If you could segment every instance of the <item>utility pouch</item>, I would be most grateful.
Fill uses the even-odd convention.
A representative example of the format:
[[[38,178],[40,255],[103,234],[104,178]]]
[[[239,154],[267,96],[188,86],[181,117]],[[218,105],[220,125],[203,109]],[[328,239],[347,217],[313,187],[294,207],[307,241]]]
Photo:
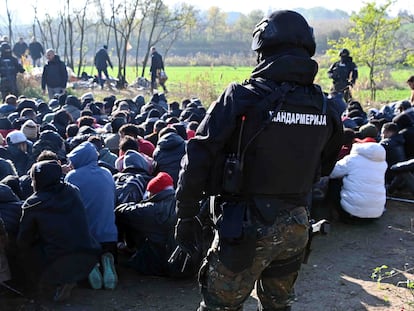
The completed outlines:
[[[257,231],[257,227],[255,223],[250,220],[250,212],[248,209],[248,203],[244,202],[231,202],[223,204],[223,215],[218,227],[219,235],[219,244],[218,255],[220,260],[226,268],[235,273],[242,271],[252,265],[255,254]]]
[[[223,191],[227,193],[233,194],[237,194],[241,192],[242,185],[243,179],[242,167],[241,160],[235,155],[233,154],[226,158],[223,171]]]

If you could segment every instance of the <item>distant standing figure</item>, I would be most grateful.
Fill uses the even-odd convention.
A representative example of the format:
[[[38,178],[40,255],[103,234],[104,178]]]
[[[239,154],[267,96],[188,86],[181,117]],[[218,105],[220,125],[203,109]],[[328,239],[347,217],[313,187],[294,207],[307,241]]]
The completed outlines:
[[[153,92],[153,90],[157,88],[157,86],[156,81],[160,74],[161,70],[164,71],[164,65],[163,60],[161,55],[157,52],[155,47],[151,47],[151,65],[150,69],[151,75],[151,92]],[[160,85],[161,85],[164,90],[165,93],[166,91],[165,82],[159,80]]]
[[[13,48],[13,52],[17,59],[20,64],[22,63],[21,58],[25,55],[28,48],[28,46],[24,40],[23,37],[20,37],[18,42],[16,42]]]
[[[100,49],[98,50],[95,56],[94,63],[96,68],[98,72],[98,80],[102,90],[105,81],[102,77],[102,73],[104,73],[106,78],[107,79],[108,79],[108,75],[107,68],[108,64],[113,70],[113,66],[109,57],[107,50],[108,49],[107,45],[105,45]]]
[[[332,91],[338,93],[344,93],[344,98],[347,102],[351,99],[351,95],[349,87],[353,87],[358,77],[358,71],[357,67],[352,58],[348,49],[344,48],[339,52],[340,60],[331,65],[328,71],[328,76],[333,80],[333,84]]]
[[[0,90],[2,94],[3,102],[7,95],[12,94],[18,96],[17,84],[16,81],[17,73],[22,73],[25,71],[21,65],[17,60],[12,54],[11,48],[9,44],[5,42],[3,42],[0,47],[1,56],[0,57]]]
[[[42,56],[44,55],[44,49],[42,45],[37,41],[35,37],[33,37],[31,42],[29,45],[29,55],[30,55],[32,59],[33,67],[40,67],[41,65],[40,61]]]
[[[48,90],[49,100],[53,98],[55,94],[62,94],[65,92],[66,86],[68,79],[68,75],[67,71],[66,66],[63,61],[61,61],[58,55],[56,55],[54,49],[48,49],[46,52],[46,57],[48,61],[45,65],[43,71],[41,85],[42,90],[45,95],[46,86]]]
[[[413,76],[409,76],[411,77],[407,80],[407,83],[411,90],[411,95],[409,101],[410,99],[411,105],[414,105],[414,74]]]

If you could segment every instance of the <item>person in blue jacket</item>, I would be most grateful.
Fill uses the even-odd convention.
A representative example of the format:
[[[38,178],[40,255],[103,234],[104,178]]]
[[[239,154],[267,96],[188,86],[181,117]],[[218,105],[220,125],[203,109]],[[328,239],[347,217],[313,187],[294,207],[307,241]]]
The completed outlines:
[[[98,289],[103,286],[109,289],[115,289],[117,282],[117,276],[114,263],[116,257],[118,233],[115,223],[115,184],[112,175],[108,169],[98,166],[98,152],[95,146],[89,142],[83,142],[75,148],[67,155],[70,165],[73,170],[69,171],[65,177],[65,181],[74,185],[79,188],[82,201],[85,207],[90,230],[92,235],[101,245],[103,249],[102,261],[103,275],[101,273],[97,265],[88,278],[93,289]]]

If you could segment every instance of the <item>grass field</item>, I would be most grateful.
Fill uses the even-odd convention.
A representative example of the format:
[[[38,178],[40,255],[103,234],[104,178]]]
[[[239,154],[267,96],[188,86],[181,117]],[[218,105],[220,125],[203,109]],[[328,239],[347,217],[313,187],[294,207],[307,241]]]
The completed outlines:
[[[249,78],[251,72],[253,68],[249,67],[215,66],[199,66],[177,67],[166,67],[166,72],[168,76],[167,86],[170,93],[170,100],[175,100],[179,101],[187,97],[198,97],[207,105],[217,98],[229,83],[235,81],[240,83]],[[414,68],[406,68],[389,70],[385,74],[385,78],[377,82],[378,88],[375,102],[371,102],[370,97],[368,73],[368,67],[359,67],[359,78],[353,90],[353,97],[361,102],[364,106],[375,107],[379,107],[386,103],[406,99],[410,96],[410,91],[406,83],[407,78],[414,73]],[[327,68],[320,68],[314,83],[320,84],[325,92],[329,92],[331,81],[327,75]],[[133,67],[127,68],[127,81],[132,82],[136,80],[136,73]],[[108,71],[110,75],[116,75],[117,69]],[[96,73],[90,68],[86,68],[86,72]],[[148,69],[145,76],[149,80],[150,78]]]

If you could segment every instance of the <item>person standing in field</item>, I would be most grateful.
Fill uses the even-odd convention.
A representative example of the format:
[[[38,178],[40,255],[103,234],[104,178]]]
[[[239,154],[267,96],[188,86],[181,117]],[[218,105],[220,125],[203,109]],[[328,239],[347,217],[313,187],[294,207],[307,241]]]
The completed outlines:
[[[14,56],[12,56],[12,51],[9,43],[3,42],[0,47],[0,90],[2,94],[2,98],[4,102],[7,95],[12,94],[18,97],[17,78],[17,74],[25,71],[22,66]]]
[[[102,90],[105,81],[102,76],[102,72],[105,75],[106,81],[109,77],[107,69],[108,65],[113,69],[113,66],[109,57],[107,50],[108,49],[107,45],[103,45],[103,47],[97,51],[95,55],[94,62],[96,68],[98,72],[98,81],[101,88]]]
[[[44,53],[44,49],[42,45],[37,41],[35,37],[33,37],[31,42],[30,42],[28,47],[29,49],[29,55],[31,56],[32,60],[33,67],[39,67],[41,66],[40,61]]]
[[[13,52],[16,57],[17,58],[19,63],[22,64],[22,57],[26,55],[26,52],[28,48],[28,46],[24,40],[23,37],[20,37],[18,43],[17,41],[13,47]]]
[[[68,74],[65,63],[62,61],[60,59],[53,49],[48,49],[46,52],[46,57],[48,61],[45,65],[43,71],[41,83],[41,87],[44,95],[47,87],[49,98],[50,99],[54,98],[54,94],[58,94],[60,95],[66,92],[66,86],[68,79]]]
[[[161,72],[164,72],[164,63],[161,55],[157,52],[155,47],[151,47],[151,65],[150,69],[151,75],[151,92],[153,93],[154,89],[158,88],[157,87],[157,78],[165,93],[167,90],[165,84],[165,80],[162,78],[160,79]]]
[[[340,60],[331,65],[328,71],[328,75],[333,81],[332,92],[339,93],[343,94],[344,100],[347,102],[352,99],[350,88],[354,86],[356,81],[358,77],[358,69],[352,58],[348,49],[344,48],[339,52]]]

